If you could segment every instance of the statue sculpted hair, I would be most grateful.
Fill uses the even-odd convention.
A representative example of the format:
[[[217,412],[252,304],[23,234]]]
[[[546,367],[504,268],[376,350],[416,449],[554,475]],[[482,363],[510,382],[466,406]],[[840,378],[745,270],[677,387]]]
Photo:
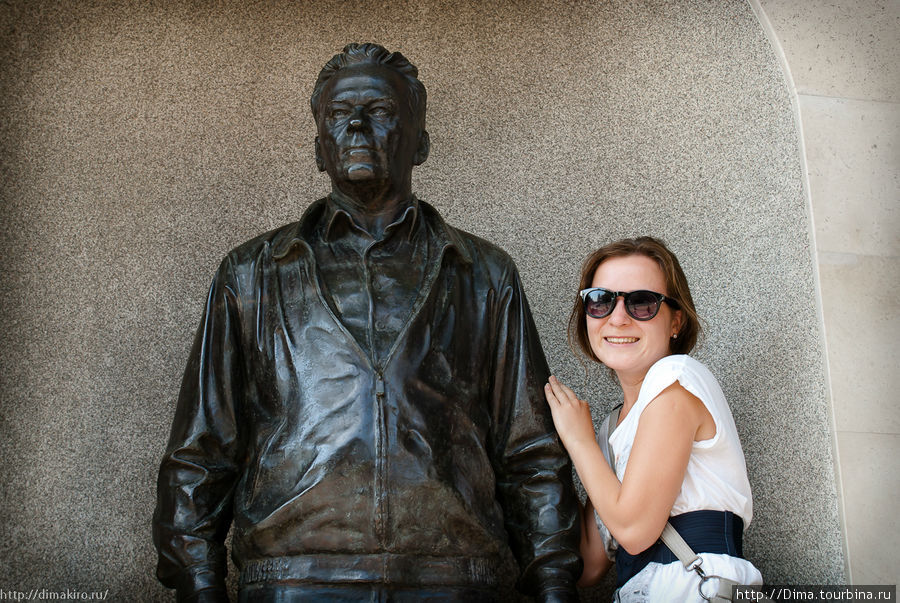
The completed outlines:
[[[412,64],[399,52],[390,52],[382,46],[374,43],[352,43],[345,46],[342,52],[332,57],[321,70],[316,81],[310,101],[312,112],[317,122],[319,115],[319,101],[326,84],[340,69],[358,64],[366,64],[381,65],[393,69],[403,76],[408,84],[410,95],[410,107],[418,122],[420,128],[424,129],[425,123],[426,97],[426,91],[424,86],[418,78],[418,69]]]

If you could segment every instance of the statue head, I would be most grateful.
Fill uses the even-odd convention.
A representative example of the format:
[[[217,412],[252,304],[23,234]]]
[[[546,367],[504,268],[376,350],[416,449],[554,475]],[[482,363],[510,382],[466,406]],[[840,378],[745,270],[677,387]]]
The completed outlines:
[[[392,69],[404,77],[408,85],[408,99],[412,111],[417,117],[419,127],[424,130],[425,126],[426,102],[426,89],[418,77],[418,69],[412,64],[399,52],[390,52],[382,46],[374,43],[352,43],[345,46],[341,53],[334,55],[321,70],[316,81],[310,101],[312,112],[317,123],[319,119],[319,103],[323,89],[330,79],[341,69],[359,64],[382,65]]]
[[[418,71],[402,54],[390,52],[376,44],[349,44],[322,68],[309,101],[317,125],[316,158],[319,169],[328,172],[335,187],[345,191],[349,188],[369,187],[400,192],[410,188],[412,166],[425,162],[429,149],[429,141],[425,126],[426,91],[417,77]]]

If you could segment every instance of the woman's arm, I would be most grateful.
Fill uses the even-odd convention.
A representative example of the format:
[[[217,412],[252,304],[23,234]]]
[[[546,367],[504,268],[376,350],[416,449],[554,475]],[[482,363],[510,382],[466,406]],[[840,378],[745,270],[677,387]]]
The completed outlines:
[[[552,377],[545,391],[556,427],[590,499],[607,528],[625,550],[632,554],[637,554],[652,545],[658,538],[667,520],[684,478],[693,442],[699,436],[704,440],[710,430],[715,433],[714,422],[702,402],[676,382],[661,393],[646,407],[641,416],[624,478],[621,483],[607,464],[596,438],[587,403],[577,398],[573,391]]]
[[[582,575],[578,582],[578,587],[586,587],[596,585],[608,571],[611,566],[612,562],[607,555],[606,547],[600,534],[594,515],[594,508],[589,498],[581,508],[581,537],[580,552],[584,563],[584,567]]]

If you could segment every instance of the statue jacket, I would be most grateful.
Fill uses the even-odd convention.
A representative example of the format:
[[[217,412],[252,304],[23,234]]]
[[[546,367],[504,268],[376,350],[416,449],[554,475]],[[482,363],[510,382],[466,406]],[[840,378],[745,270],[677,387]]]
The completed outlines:
[[[375,363],[324,301],[311,241],[325,204],[322,199],[308,209],[301,220],[255,238],[228,253],[215,275],[181,386],[169,444],[160,469],[154,527],[160,581],[182,593],[223,588],[226,569],[224,540],[231,527],[233,556],[243,584],[297,580],[491,586],[504,582],[503,563],[512,551],[521,571],[518,587],[529,593],[571,588],[579,573],[577,506],[568,459],[553,428],[542,389],[549,372],[514,262],[497,246],[447,225],[433,208],[419,201],[426,229],[439,244],[409,318],[383,362]]]

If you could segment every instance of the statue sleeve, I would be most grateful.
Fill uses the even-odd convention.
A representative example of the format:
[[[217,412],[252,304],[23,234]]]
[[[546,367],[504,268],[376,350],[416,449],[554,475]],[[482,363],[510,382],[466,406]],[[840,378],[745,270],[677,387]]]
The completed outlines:
[[[492,401],[495,420],[494,449],[499,494],[512,549],[522,570],[517,588],[541,601],[559,601],[578,600],[575,585],[583,567],[579,553],[580,532],[577,496],[574,489],[570,461],[556,433],[543,391],[549,371],[534,323],[515,267],[509,273],[509,283],[498,292],[497,347],[495,351]]]
[[[201,322],[194,341],[180,391],[168,446],[159,471],[157,490],[157,505],[153,519],[153,537],[159,556],[157,576],[164,585],[177,589],[179,600],[197,592],[207,599],[225,599],[225,577],[227,570],[224,541],[231,521],[233,491],[239,472],[240,449],[236,421],[236,400],[243,390],[237,315],[238,305],[231,278],[230,261],[225,258],[212,283]]]

